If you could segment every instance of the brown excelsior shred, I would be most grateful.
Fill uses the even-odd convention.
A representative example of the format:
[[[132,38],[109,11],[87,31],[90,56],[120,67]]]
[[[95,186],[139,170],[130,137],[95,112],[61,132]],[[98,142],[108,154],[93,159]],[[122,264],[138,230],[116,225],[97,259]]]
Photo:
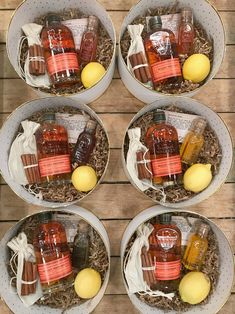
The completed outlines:
[[[210,38],[203,28],[198,22],[194,22],[195,33],[194,44],[194,53],[201,53],[206,55],[210,60],[211,65],[213,61],[213,43],[212,38]],[[180,11],[179,4],[177,0],[173,5],[166,7],[158,7],[154,9],[153,8],[149,9],[141,16],[136,17],[131,24],[144,24],[144,29],[142,33],[142,38],[144,39],[147,33],[147,26],[145,16],[151,16],[162,15],[179,13]],[[170,94],[179,94],[192,91],[204,84],[204,81],[198,83],[194,83],[188,80],[182,79],[182,82],[178,82],[177,85],[173,86],[165,83],[158,86],[156,90],[158,92]],[[127,56],[130,45],[131,39],[128,30],[126,29],[123,35],[120,44],[123,58],[127,63]],[[184,63],[188,56],[186,55],[179,55],[180,63],[182,68]]]
[[[55,202],[72,202],[80,199],[87,194],[76,190],[71,183],[63,183],[62,185],[58,185],[52,182],[50,183],[46,183],[30,185],[31,186],[26,185],[25,188],[29,193],[36,194],[41,193],[43,200]],[[109,147],[108,140],[105,132],[102,126],[98,123],[96,130],[96,143],[88,165],[92,166],[95,170],[99,181],[105,170],[108,161]],[[74,114],[83,113],[78,109],[73,107],[65,106],[65,107],[45,109],[35,113],[30,117],[28,119],[35,122],[40,123],[44,113],[50,111],[50,112],[67,113]],[[74,144],[70,144],[71,152],[75,146]],[[20,127],[18,132],[22,132],[22,128]]]
[[[204,132],[204,139],[205,137],[204,145],[202,149],[196,162],[197,163],[211,164],[212,175],[214,176],[218,173],[221,160],[222,156],[222,152],[220,144],[218,139],[213,129],[208,125],[207,126]],[[182,184],[180,185],[171,187],[163,188],[166,195],[166,202],[175,203],[186,200],[194,196],[195,193],[185,190]],[[129,128],[140,127],[141,129],[141,137],[140,141],[145,144],[144,138],[148,128],[154,124],[153,119],[153,110],[144,114],[133,123]],[[143,192],[154,200],[160,202],[162,198],[162,192],[150,188]],[[195,114],[189,111],[183,110],[173,105],[162,108],[171,111],[188,113]],[[129,140],[126,134],[124,151],[126,156],[129,145]],[[183,172],[185,172],[187,168],[183,168]]]
[[[211,229],[208,235],[208,247],[207,251],[201,270],[203,273],[207,274],[210,279],[211,285],[211,289],[209,294],[207,298],[199,304],[202,305],[207,304],[211,296],[215,290],[218,280],[220,272],[220,260],[218,244],[217,239],[215,235]],[[182,301],[178,292],[178,290],[172,300],[162,297],[157,297],[146,295],[141,295],[137,293],[135,294],[140,300],[149,305],[161,309],[167,313],[168,311],[173,310],[177,313],[185,312],[191,308],[195,308],[195,306],[189,304]],[[133,243],[137,235],[136,232],[131,238],[128,244],[125,253],[125,256],[133,244]],[[174,213],[174,217],[176,215],[183,216],[187,219],[189,217],[202,218],[196,215],[185,213]],[[182,264],[181,279],[188,271]],[[182,247],[182,257],[183,255],[186,247]],[[151,223],[152,219],[146,222]],[[203,222],[207,224],[207,222],[203,220]]]

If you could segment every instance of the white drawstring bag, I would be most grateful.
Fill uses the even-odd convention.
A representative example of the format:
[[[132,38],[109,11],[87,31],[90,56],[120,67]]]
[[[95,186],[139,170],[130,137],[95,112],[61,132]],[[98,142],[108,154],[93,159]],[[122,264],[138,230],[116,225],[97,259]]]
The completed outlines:
[[[24,261],[28,261],[34,263],[36,260],[33,245],[27,243],[27,239],[26,235],[22,231],[18,236],[13,238],[12,240],[7,243],[7,246],[14,251],[14,253],[10,260],[10,267],[14,273],[15,277],[11,278],[10,284],[11,286],[12,280],[16,279],[16,287],[18,295],[21,300],[24,304],[24,305],[28,307],[35,303],[39,299],[43,296],[41,286],[38,277],[35,281],[29,282],[23,282],[22,279],[23,269],[24,265]],[[36,291],[34,294],[30,294],[26,296],[21,296],[21,289],[22,283],[32,284],[36,282]],[[15,273],[15,267],[18,270]],[[16,258],[17,260],[17,268],[16,266]]]
[[[40,124],[30,121],[26,120],[21,122],[24,132],[18,135],[11,145],[8,162],[8,166],[10,174],[13,180],[17,183],[21,185],[27,185],[28,181],[26,177],[24,167],[21,159],[21,155],[26,154],[33,154],[37,156],[36,140],[34,134],[38,128],[39,128]]]
[[[22,36],[19,43],[18,54],[18,63],[20,71],[20,75],[22,79],[25,79],[26,83],[34,87],[49,88],[50,86],[49,76],[48,76],[47,72],[43,75],[38,76],[32,75],[30,74],[29,69],[29,64],[30,60],[29,56],[29,52],[27,53],[27,57],[25,61],[24,68],[23,70],[20,63],[20,56],[23,43],[26,39],[28,42],[28,47],[32,46],[36,44],[41,46],[40,32],[41,34],[42,26],[34,23],[29,23],[22,26],[22,29],[26,36]],[[38,57],[38,61],[42,61],[42,57]]]

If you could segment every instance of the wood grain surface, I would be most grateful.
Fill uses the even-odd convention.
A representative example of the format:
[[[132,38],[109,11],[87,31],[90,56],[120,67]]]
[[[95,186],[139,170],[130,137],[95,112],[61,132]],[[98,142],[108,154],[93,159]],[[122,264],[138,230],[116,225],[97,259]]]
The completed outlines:
[[[92,109],[96,111],[102,119],[110,137],[111,153],[109,166],[103,182],[93,193],[82,201],[80,205],[90,210],[100,218],[107,230],[111,244],[111,274],[109,283],[104,297],[93,313],[100,314],[105,312],[112,314],[134,314],[138,313],[131,304],[122,281],[120,266],[120,243],[124,230],[132,218],[144,209],[154,205],[150,199],[136,190],[129,182],[124,172],[122,164],[122,147],[123,137],[129,122],[137,111],[143,108],[144,104],[129,93],[120,79],[117,69],[111,84],[106,92],[97,100],[90,105]],[[226,50],[225,57],[216,78],[209,82],[194,98],[207,105],[218,113],[227,125],[235,142],[235,20],[235,0],[214,0],[210,2],[218,9],[225,27],[226,35]],[[37,98],[36,92],[25,84],[17,75],[8,60],[6,50],[6,33],[10,19],[16,7],[20,4],[21,0],[0,0],[0,127],[11,112],[24,102]],[[233,167],[224,185],[213,196],[199,204],[188,209],[204,215],[208,217],[221,228],[229,240],[232,248],[235,253],[235,167]],[[28,204],[17,197],[1,177],[0,184],[0,239],[4,233],[20,219],[26,215],[37,212],[41,208]],[[101,4],[108,10],[113,21],[118,36],[122,21],[131,7],[136,4],[138,0],[100,0]],[[234,286],[231,295],[227,302],[219,312],[219,314],[235,314],[235,288]],[[0,314],[7,314],[11,313],[4,301],[0,301]]]

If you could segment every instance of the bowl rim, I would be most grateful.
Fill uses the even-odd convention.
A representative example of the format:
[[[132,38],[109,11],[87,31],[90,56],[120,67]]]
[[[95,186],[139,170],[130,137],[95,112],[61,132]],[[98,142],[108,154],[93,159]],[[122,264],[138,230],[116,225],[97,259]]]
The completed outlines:
[[[160,92],[149,88],[137,79],[131,72],[127,67],[127,65],[122,55],[121,46],[122,45],[120,45],[123,34],[121,35],[123,27],[124,27],[124,23],[129,15],[130,14],[134,11],[135,7],[146,0],[138,0],[138,2],[132,6],[130,10],[129,10],[122,23],[120,31],[118,38],[118,51],[119,59],[122,63],[122,64],[134,80],[134,81],[142,86],[146,90],[153,93],[153,95],[165,97],[165,96],[174,97],[186,97],[191,93],[194,92],[195,94],[200,91],[201,88],[205,86],[215,77],[218,72],[218,70],[213,77],[206,79],[208,78],[206,78],[204,83],[198,87],[191,91],[178,94],[166,93]],[[223,62],[225,57],[226,47],[226,34],[224,25],[221,17],[217,8],[208,0],[201,0],[206,2],[215,12],[219,19],[222,27],[224,42],[221,61],[219,67],[220,68]]]
[[[213,220],[207,217],[194,211],[185,210],[185,208],[181,209],[177,209],[169,207],[165,207],[161,205],[156,205],[146,208],[136,215],[128,224],[125,228],[121,239],[120,254],[121,274],[124,285],[129,298],[133,306],[137,308],[135,304],[134,305],[130,297],[135,294],[129,292],[128,289],[123,268],[124,256],[127,245],[131,237],[136,231],[139,226],[144,223],[150,219],[163,213],[179,213],[181,212],[197,216],[208,223],[215,226],[221,233],[228,244],[229,252],[232,257],[233,262],[234,260],[234,256],[232,247],[228,239],[225,234],[217,224],[212,221]],[[232,274],[232,282],[231,287],[221,306],[215,313],[215,314],[219,312],[228,300],[231,294],[233,287],[234,282],[235,284],[235,270],[233,267]],[[129,232],[132,227],[134,230],[128,238],[125,245],[123,243],[124,238]],[[135,229],[133,228],[136,224],[137,226]],[[144,220],[142,219],[146,216]]]
[[[12,179],[10,177],[10,184],[8,178],[4,175],[0,167],[0,173],[7,184],[14,193],[28,204],[32,204],[37,206],[50,208],[53,209],[57,209],[60,207],[66,208],[71,205],[78,203],[84,200],[84,198],[91,194],[91,193],[97,189],[97,188],[102,182],[106,174],[108,166],[109,166],[110,160],[111,149],[109,136],[103,122],[96,112],[87,105],[83,104],[81,105],[86,107],[86,111],[90,117],[92,113],[96,120],[104,131],[107,139],[108,145],[108,154],[106,163],[104,171],[94,188],[87,193],[79,199],[71,202],[65,203],[66,202],[61,203],[51,202],[44,200],[42,204],[36,204],[33,202],[34,196],[26,190],[25,190],[28,194],[32,196],[32,201],[27,200],[21,195],[12,188],[11,183]],[[14,117],[15,113],[20,111],[26,106],[30,106],[30,103],[37,101],[44,101],[48,100],[48,102],[53,101],[57,98],[47,97],[38,98],[31,100],[25,102],[12,111],[7,117],[2,126],[0,130],[0,142],[1,140],[1,136],[8,122]],[[66,100],[71,102],[71,104],[65,105],[65,107],[70,106],[74,107],[78,109],[80,105],[77,100],[72,98],[64,97]],[[60,99],[63,99],[62,95]],[[43,109],[35,111],[41,111]],[[9,147],[11,147],[12,141]],[[7,159],[6,163],[9,161]],[[22,188],[24,186],[20,185]],[[77,106],[74,104],[77,103]],[[9,152],[8,155],[9,158]]]
[[[100,2],[96,0],[91,0],[97,3],[106,13],[109,20],[112,26],[113,36],[114,36],[113,47],[113,52],[111,60],[109,65],[105,72],[102,76],[99,81],[95,83],[92,87],[86,88],[83,90],[76,93],[65,93],[61,94],[57,93],[55,94],[45,91],[41,91],[40,88],[29,85],[21,76],[12,64],[10,57],[9,44],[8,44],[10,40],[9,34],[9,30],[14,19],[17,13],[17,10],[27,2],[30,2],[30,0],[22,0],[22,2],[18,4],[14,11],[11,15],[9,23],[6,32],[6,48],[8,59],[19,77],[23,80],[25,84],[34,90],[35,92],[44,94],[44,97],[69,97],[78,96],[83,94],[86,92],[91,92],[92,94],[93,89],[105,78],[107,73],[112,71],[113,64],[115,65],[116,58],[117,44],[117,37],[114,25],[109,13],[108,12],[105,8]]]
[[[152,201],[157,205],[161,205],[165,207],[169,207],[177,209],[182,208],[187,208],[193,205],[196,205],[208,199],[218,191],[226,181],[227,177],[233,166],[234,161],[235,157],[233,153],[233,140],[228,127],[222,118],[213,110],[208,106],[202,103],[195,99],[181,96],[175,97],[178,102],[182,100],[190,102],[194,102],[199,104],[207,109],[217,115],[218,119],[222,122],[229,136],[231,147],[230,145],[231,151],[231,163],[229,167],[228,172],[226,176],[217,187],[215,191],[208,195],[204,199],[191,204],[183,204],[189,200],[189,199],[175,203],[162,203],[152,198],[139,189],[136,185],[132,179],[126,166],[125,152],[124,150],[125,144],[125,140],[128,131],[130,127],[136,119],[136,116],[139,115],[138,119],[145,113],[155,109],[147,110],[156,103],[160,102],[164,100],[168,100],[169,104],[174,101],[174,96],[169,97],[159,98],[153,102],[144,106],[135,114],[129,122],[127,127],[125,130],[124,136],[122,142],[121,156],[123,168],[126,175],[128,179],[132,186],[134,186],[137,191]],[[197,193],[190,198],[191,201],[195,196],[199,195],[202,191]],[[195,114],[192,111],[191,114]],[[161,106],[164,107],[168,105]],[[175,106],[177,107],[177,103]],[[155,108],[161,108],[157,107]]]

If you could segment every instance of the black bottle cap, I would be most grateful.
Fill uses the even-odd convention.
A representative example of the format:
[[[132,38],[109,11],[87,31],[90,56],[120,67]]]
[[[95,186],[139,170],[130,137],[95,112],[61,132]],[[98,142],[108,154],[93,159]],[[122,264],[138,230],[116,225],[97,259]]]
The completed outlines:
[[[45,22],[46,24],[59,23],[61,22],[61,17],[59,15],[52,13],[48,14],[45,18]]]
[[[149,20],[149,28],[152,30],[158,28],[162,28],[162,21],[160,16],[153,16],[155,17],[151,17]]]
[[[165,122],[166,120],[165,112],[163,111],[154,111],[153,115],[153,119],[154,121],[159,123],[161,122]]]
[[[55,113],[51,112],[48,112],[44,113],[44,114],[42,118],[42,121],[51,120],[55,120],[53,121],[57,120],[55,118]]]
[[[44,212],[42,212],[38,214],[39,216],[40,223],[41,222],[51,221],[52,219],[52,212],[46,211]]]
[[[171,219],[172,215],[171,213],[167,213],[159,215],[159,219],[161,224],[169,224],[171,223]]]

